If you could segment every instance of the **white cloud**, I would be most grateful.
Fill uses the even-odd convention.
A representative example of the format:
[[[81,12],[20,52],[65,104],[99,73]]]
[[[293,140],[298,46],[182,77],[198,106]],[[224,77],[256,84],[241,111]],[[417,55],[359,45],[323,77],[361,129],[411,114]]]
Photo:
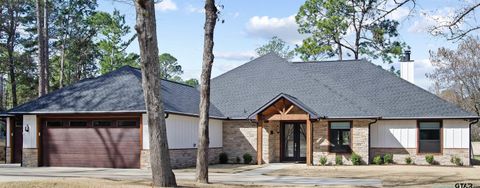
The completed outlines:
[[[297,32],[298,26],[296,23],[294,15],[286,17],[280,18],[265,16],[255,16],[251,18],[246,25],[246,31],[249,36],[254,37],[268,39],[272,38],[273,36],[277,36],[283,40],[291,44],[300,44],[304,37]]]
[[[163,0],[159,3],[155,4],[155,9],[158,10],[165,12],[168,11],[172,11],[177,10],[177,5],[171,0]]]
[[[416,33],[426,32],[432,27],[436,25],[444,24],[448,23],[453,16],[455,11],[452,7],[446,7],[444,8],[439,10],[433,11],[422,11],[417,15],[418,19],[418,20],[414,21],[413,23],[408,29],[409,32],[418,32]]]
[[[255,52],[253,51],[243,51],[237,52],[239,51],[234,52],[222,51],[215,51],[214,54],[215,58],[229,60],[243,61],[247,61],[251,59],[252,58],[257,56]]]
[[[205,12],[204,8],[202,8],[196,7],[191,4],[188,4],[186,8],[187,11],[191,13],[203,13],[201,14],[205,13]]]
[[[409,15],[410,13],[410,9],[405,7],[400,7],[398,8],[386,16],[389,20],[390,19],[394,20],[399,21],[403,19]]]

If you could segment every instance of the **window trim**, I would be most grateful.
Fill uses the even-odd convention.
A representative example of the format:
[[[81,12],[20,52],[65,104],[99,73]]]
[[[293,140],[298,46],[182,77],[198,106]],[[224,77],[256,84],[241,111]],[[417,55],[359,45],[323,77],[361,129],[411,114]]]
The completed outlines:
[[[94,119],[96,120],[91,120],[91,124],[93,128],[105,128],[116,127],[116,125],[115,120],[107,119]],[[110,122],[110,126],[107,126],[95,125],[96,122]]]
[[[443,120],[417,120],[417,129],[416,127],[417,132],[416,151],[417,154],[425,155],[429,154],[438,155],[443,155],[443,151],[444,147],[443,145],[444,141],[443,134]],[[440,140],[440,152],[421,152],[420,149],[420,123],[424,123],[422,122],[434,122],[439,123],[440,127],[439,132],[440,130],[440,136],[439,134]]]
[[[328,138],[328,152],[331,153],[345,154],[349,154],[353,153],[352,148],[353,139],[352,141],[353,135],[353,121],[351,120],[347,121],[329,121],[328,124],[327,136]],[[349,139],[349,144],[350,148],[349,151],[343,152],[338,152],[332,151],[331,142],[330,144],[331,136],[331,124],[338,122],[348,122],[350,126],[349,132],[350,130]]]

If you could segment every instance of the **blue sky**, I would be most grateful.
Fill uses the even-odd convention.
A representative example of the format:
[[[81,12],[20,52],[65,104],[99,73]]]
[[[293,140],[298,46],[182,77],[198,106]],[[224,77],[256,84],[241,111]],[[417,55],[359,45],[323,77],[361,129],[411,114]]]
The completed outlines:
[[[217,0],[218,4],[224,5],[220,18],[226,21],[222,23],[218,23],[215,32],[215,44],[214,49],[215,59],[212,76],[217,76],[246,62],[255,55],[254,49],[266,43],[272,36],[278,36],[293,46],[303,38],[296,31],[297,27],[293,17],[304,2],[300,0],[255,0]],[[156,5],[157,29],[159,47],[160,53],[167,52],[176,57],[184,69],[183,79],[199,78],[202,60],[204,15],[203,10],[203,0],[165,0]],[[457,1],[422,0],[417,6],[416,11],[408,17],[408,8],[400,9],[392,14],[392,19],[397,19],[400,23],[400,40],[405,42],[411,47],[413,60],[415,60],[415,84],[425,89],[431,87],[431,82],[425,77],[425,73],[432,72],[432,67],[428,59],[430,50],[435,50],[440,47],[453,47],[457,45],[438,37],[431,36],[426,29],[436,21],[440,20],[454,12]],[[110,12],[117,9],[126,16],[127,24],[133,28],[135,24],[135,8],[131,5],[110,0],[99,1],[99,10]],[[127,50],[138,53],[138,43],[134,42]],[[374,63],[389,67],[381,62],[375,61]],[[394,63],[394,67],[399,67],[398,63]]]

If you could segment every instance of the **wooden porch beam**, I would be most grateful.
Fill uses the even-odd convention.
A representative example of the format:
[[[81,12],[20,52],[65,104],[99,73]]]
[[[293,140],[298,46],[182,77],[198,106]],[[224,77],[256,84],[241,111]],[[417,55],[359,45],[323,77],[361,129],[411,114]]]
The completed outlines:
[[[289,120],[302,120],[309,119],[309,115],[307,114],[275,114],[271,116],[266,120],[272,121]]]
[[[306,121],[306,151],[306,163],[309,167],[310,166],[314,163],[312,163],[313,153],[312,147],[313,145],[313,138],[312,140],[313,134],[313,126],[311,121],[310,118],[307,118]]]
[[[263,118],[262,120],[261,115],[257,115],[257,164],[260,165],[261,165],[263,160],[262,156],[263,150],[262,144],[263,146]]]

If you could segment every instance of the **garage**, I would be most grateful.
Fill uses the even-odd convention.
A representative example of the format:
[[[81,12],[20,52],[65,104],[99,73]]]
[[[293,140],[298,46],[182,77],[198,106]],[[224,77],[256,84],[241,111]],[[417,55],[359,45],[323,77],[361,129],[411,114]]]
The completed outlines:
[[[141,143],[140,118],[48,118],[42,119],[41,138],[40,162],[42,166],[69,167],[92,167],[115,168],[140,168],[140,161]]]

